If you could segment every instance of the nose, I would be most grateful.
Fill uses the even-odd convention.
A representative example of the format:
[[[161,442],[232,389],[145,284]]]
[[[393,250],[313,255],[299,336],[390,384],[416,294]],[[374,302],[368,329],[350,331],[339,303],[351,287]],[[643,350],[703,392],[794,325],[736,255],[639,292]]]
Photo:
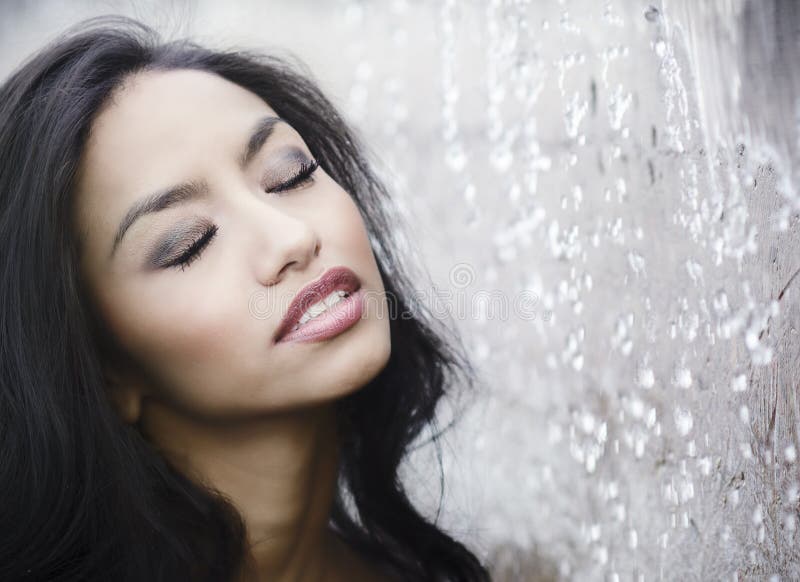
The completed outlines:
[[[306,269],[319,255],[322,242],[315,227],[307,218],[295,216],[271,205],[266,205],[268,211],[257,213],[256,227],[260,233],[257,257],[257,277],[264,286],[273,285],[283,279],[289,270],[294,269],[301,271]]]

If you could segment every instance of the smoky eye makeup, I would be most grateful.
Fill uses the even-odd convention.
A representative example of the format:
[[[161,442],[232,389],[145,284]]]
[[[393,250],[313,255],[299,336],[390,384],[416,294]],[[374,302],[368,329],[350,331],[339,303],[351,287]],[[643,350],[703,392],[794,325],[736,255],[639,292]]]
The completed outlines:
[[[146,264],[152,269],[162,269],[175,266],[185,268],[201,252],[214,236],[218,228],[206,219],[197,220],[198,217],[190,217],[181,221],[160,237],[146,253]],[[260,182],[261,191],[282,196],[313,181],[313,175],[318,166],[317,162],[298,146],[289,146],[273,152],[264,165]]]
[[[272,192],[279,191],[296,178],[307,168],[314,163],[311,157],[302,149],[296,146],[289,146],[274,153],[267,161],[265,165],[261,185],[262,189],[266,192]]]
[[[171,265],[180,260],[192,246],[196,244],[198,240],[205,236],[213,225],[207,221],[194,218],[179,222],[155,243],[146,255],[146,264],[153,268],[163,268]]]

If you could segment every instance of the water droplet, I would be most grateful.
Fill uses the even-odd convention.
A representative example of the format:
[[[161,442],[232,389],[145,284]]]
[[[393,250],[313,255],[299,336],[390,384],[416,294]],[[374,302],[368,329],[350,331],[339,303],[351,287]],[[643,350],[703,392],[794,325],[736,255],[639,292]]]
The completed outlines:
[[[728,303],[727,295],[724,290],[720,290],[714,297],[712,303],[714,309],[716,313],[719,317],[723,317],[727,316],[730,312],[730,307]]]
[[[477,190],[473,183],[468,183],[464,189],[463,193],[463,197],[466,202],[472,202],[475,198]]]
[[[609,126],[615,130],[620,130],[622,125],[622,118],[632,103],[633,95],[631,92],[623,93],[623,89],[622,85],[618,85],[614,92],[609,96],[608,110]]]
[[[642,400],[638,398],[633,398],[630,403],[629,409],[633,417],[638,419],[642,417],[644,413],[644,404]]]
[[[505,173],[511,166],[513,162],[513,155],[510,149],[505,145],[500,145],[492,149],[490,156],[490,163],[494,169],[501,173]]]
[[[760,504],[756,506],[753,512],[752,519],[753,524],[757,526],[761,524],[763,520],[763,514],[762,509]]]
[[[693,424],[693,419],[691,411],[677,406],[674,410],[674,420],[676,427],[681,435],[685,436],[692,430]]]
[[[657,55],[662,58],[665,56],[667,48],[666,42],[662,39],[658,39],[654,45],[654,49]]]
[[[641,366],[638,371],[637,378],[637,383],[641,388],[649,389],[653,387],[655,379],[653,369],[647,366]]]
[[[651,408],[648,412],[645,423],[648,428],[652,428],[655,426],[657,417],[656,408]]]
[[[701,265],[696,261],[692,259],[688,259],[685,264],[687,271],[693,282],[697,285],[703,285],[703,269]]]
[[[741,405],[739,412],[739,417],[742,423],[749,424],[750,418],[749,408],[745,405]]]
[[[747,386],[747,378],[745,374],[740,374],[733,378],[731,383],[731,387],[734,392],[742,392],[746,390]]]
[[[623,355],[627,357],[631,354],[633,348],[633,344],[632,340],[628,339],[624,341],[620,347],[620,350]]]
[[[447,148],[445,156],[445,162],[452,171],[459,172],[464,169],[467,161],[466,155],[461,145],[456,143],[457,144],[452,144]]]
[[[608,560],[608,551],[607,546],[601,545],[596,547],[595,547],[593,552],[595,560],[602,565],[606,564]]]
[[[568,103],[564,114],[564,118],[567,135],[572,138],[576,138],[578,134],[578,129],[588,110],[589,104],[587,100],[581,100],[578,92],[575,92],[572,98]]]
[[[460,96],[460,92],[458,86],[452,85],[447,88],[444,91],[443,97],[445,102],[449,104],[453,104],[457,102]]]
[[[691,387],[693,381],[691,372],[688,368],[680,364],[675,367],[674,371],[673,380],[673,384],[681,388],[687,389]]]
[[[628,262],[630,267],[637,276],[646,276],[645,265],[645,260],[643,256],[639,253],[635,251],[629,251],[627,255]]]

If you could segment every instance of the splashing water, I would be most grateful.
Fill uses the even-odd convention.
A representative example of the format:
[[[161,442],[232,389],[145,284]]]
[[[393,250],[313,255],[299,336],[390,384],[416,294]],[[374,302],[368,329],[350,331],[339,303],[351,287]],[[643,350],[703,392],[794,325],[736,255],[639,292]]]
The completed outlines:
[[[490,563],[494,580],[524,580],[546,575],[562,580],[787,580],[800,579],[797,357],[800,322],[800,189],[800,44],[795,42],[800,14],[794,2],[778,0],[659,1],[523,0],[392,2],[268,3],[241,1],[248,18],[236,20],[212,1],[197,3],[198,22],[214,23],[225,37],[234,26],[251,38],[295,49],[326,82],[325,87],[367,140],[412,236],[397,239],[411,266],[423,257],[438,285],[467,306],[455,318],[483,378],[483,386],[447,439],[443,460],[448,487],[440,522]],[[433,517],[439,493],[432,447],[421,447],[403,469],[415,501]],[[4,28],[7,45],[23,47],[24,18]],[[465,288],[448,279],[456,264],[469,264],[474,280]],[[478,292],[505,300],[506,318],[469,295]]]

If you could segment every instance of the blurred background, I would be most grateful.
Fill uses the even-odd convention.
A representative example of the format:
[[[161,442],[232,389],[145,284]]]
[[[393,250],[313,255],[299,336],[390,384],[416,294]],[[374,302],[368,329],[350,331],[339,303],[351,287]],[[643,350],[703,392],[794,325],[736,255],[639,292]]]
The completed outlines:
[[[393,193],[404,253],[419,282],[420,298],[460,331],[482,376],[481,388],[466,400],[442,404],[442,424],[459,415],[442,451],[446,475],[442,524],[491,564],[494,580],[770,580],[800,580],[800,458],[798,386],[800,300],[800,2],[793,0],[383,0],[308,0],[32,2],[4,0],[0,9],[0,75],[4,76],[57,32],[85,17],[113,13],[138,17],[171,38],[190,36],[209,46],[255,48],[298,57],[368,144],[371,157]],[[404,478],[420,506],[433,516],[440,493],[435,450],[422,446],[404,467]]]

